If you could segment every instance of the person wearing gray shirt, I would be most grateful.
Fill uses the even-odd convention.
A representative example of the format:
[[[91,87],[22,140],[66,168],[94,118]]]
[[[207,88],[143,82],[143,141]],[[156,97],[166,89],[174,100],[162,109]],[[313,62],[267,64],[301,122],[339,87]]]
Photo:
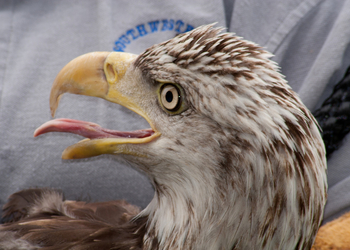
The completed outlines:
[[[123,51],[137,54],[149,47],[204,24],[214,23],[260,45],[276,56],[272,59],[279,64],[283,73],[293,89],[311,111],[317,110],[332,92],[334,87],[342,78],[350,64],[349,46],[350,36],[350,1],[342,0],[331,1],[313,0],[286,0],[282,2],[275,0],[259,1],[255,0],[159,1],[64,0],[56,1],[34,1],[0,0],[0,186],[0,205],[4,204],[11,193],[30,187],[49,187],[62,189],[67,199],[89,199],[93,201],[124,199],[143,208],[153,197],[152,186],[144,175],[114,160],[112,156],[101,156],[86,160],[62,161],[60,155],[64,148],[76,142],[76,136],[65,134],[52,134],[33,139],[33,131],[51,117],[48,102],[51,85],[59,70],[72,59],[82,54],[93,51]],[[95,122],[105,127],[121,130],[135,130],[147,127],[147,122],[123,107],[90,97],[64,95],[56,116]],[[350,143],[345,136],[341,146],[334,152],[328,162],[328,174],[329,192],[325,215],[326,221],[337,217],[350,209]]]

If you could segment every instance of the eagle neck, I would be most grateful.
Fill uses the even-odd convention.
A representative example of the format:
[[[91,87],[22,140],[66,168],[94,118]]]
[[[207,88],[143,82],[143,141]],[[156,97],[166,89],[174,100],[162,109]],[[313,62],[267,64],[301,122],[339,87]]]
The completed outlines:
[[[225,249],[222,244],[225,244],[224,234],[221,232],[220,227],[217,222],[220,220],[216,214],[223,214],[219,212],[217,198],[206,187],[211,180],[203,181],[202,185],[194,187],[188,184],[184,184],[173,187],[156,184],[156,192],[154,198],[146,209],[141,213],[148,216],[148,221],[146,233],[144,237],[144,249],[160,249],[165,250],[180,249],[184,250],[209,249]],[[213,241],[208,240],[208,237],[217,239]]]

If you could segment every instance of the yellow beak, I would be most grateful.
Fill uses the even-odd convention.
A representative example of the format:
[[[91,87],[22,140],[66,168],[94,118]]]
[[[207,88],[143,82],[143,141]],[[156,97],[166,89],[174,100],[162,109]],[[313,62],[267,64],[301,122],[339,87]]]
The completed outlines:
[[[86,139],[65,149],[62,155],[62,159],[70,159],[85,158],[95,156],[102,154],[116,154],[118,153],[138,155],[137,153],[128,149],[125,144],[130,144],[148,143],[161,135],[156,130],[151,121],[144,110],[138,105],[136,101],[127,96],[120,91],[123,87],[124,80],[122,80],[130,69],[130,66],[136,57],[136,55],[126,53],[108,52],[93,52],[81,56],[74,59],[70,62],[60,71],[55,80],[52,87],[50,97],[50,107],[52,116],[54,116],[61,96],[65,93],[69,93],[99,97],[104,99],[121,105],[135,112],[147,120],[153,131],[152,135],[141,138],[108,138]],[[41,126],[35,131],[34,136],[51,131],[44,131],[53,121],[49,121]]]

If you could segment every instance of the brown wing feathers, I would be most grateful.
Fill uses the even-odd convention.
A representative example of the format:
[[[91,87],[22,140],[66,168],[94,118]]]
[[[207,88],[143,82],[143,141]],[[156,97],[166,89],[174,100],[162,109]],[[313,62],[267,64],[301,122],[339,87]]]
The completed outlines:
[[[43,194],[51,192],[57,196],[62,197],[61,200],[62,202],[63,195],[57,189],[57,191],[46,189],[27,189],[13,194],[8,198],[8,202],[4,205],[3,209],[2,218],[2,223],[6,223],[18,221],[23,218],[29,216],[30,210],[37,201],[42,198]]]
[[[3,212],[3,220],[4,224],[0,230],[14,232],[16,238],[26,240],[32,244],[46,250],[67,249],[141,249],[143,236],[145,232],[145,226],[147,218],[142,217],[135,220],[130,220],[140,212],[139,208],[131,205],[124,201],[119,201],[92,203],[69,201],[64,201],[62,194],[58,190],[44,189],[29,189],[14,194],[10,196],[9,201],[4,207]]]

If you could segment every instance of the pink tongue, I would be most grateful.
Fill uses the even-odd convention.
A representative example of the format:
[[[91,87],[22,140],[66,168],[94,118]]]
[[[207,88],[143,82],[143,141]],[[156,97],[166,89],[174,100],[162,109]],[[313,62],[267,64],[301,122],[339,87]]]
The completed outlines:
[[[45,133],[52,132],[65,132],[77,134],[91,139],[102,138],[142,138],[151,136],[154,133],[152,129],[146,129],[134,131],[126,132],[111,130],[103,128],[97,124],[89,122],[82,121],[69,119],[57,119],[46,122],[34,131],[34,137],[38,136]]]

